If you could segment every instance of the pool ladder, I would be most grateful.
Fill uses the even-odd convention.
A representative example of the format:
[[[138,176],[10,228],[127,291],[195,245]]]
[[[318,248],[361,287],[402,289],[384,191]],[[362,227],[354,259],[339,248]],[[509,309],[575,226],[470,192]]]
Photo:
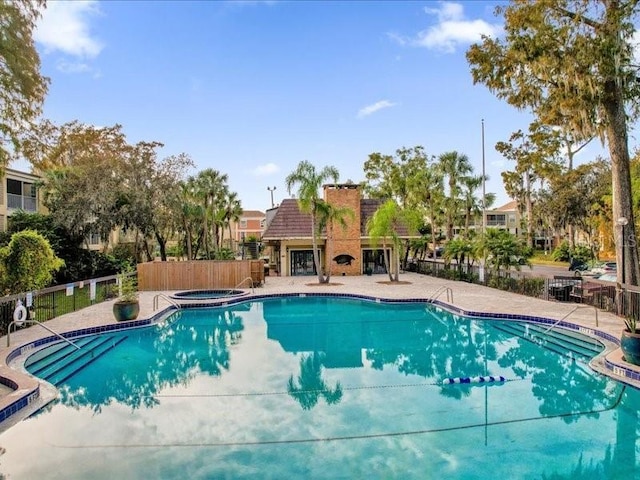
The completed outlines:
[[[235,289],[239,288],[242,284],[246,282],[247,280],[251,282],[250,284],[251,292],[254,293],[255,293],[253,277],[247,277],[244,279],[235,286],[234,289]],[[232,294],[234,292],[230,292],[224,296],[228,296]]]
[[[447,285],[442,285],[430,296],[428,300],[432,302],[438,298],[441,294],[446,292],[447,298],[447,303],[453,303],[453,292],[451,288]]]
[[[153,303],[153,311],[157,310],[159,306],[159,298],[162,298],[174,306],[178,309],[180,309],[181,305],[173,300],[173,299],[164,294],[160,293],[154,296]]]

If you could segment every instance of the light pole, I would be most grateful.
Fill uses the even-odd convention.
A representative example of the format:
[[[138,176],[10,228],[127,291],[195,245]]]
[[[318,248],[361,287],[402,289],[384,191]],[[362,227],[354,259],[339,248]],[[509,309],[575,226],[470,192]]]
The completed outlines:
[[[628,223],[628,219],[625,217],[621,217],[617,219],[617,223],[621,228],[621,264],[621,283],[620,288],[622,301],[618,308],[618,312],[622,313],[625,311],[624,300],[624,294],[626,281],[625,274],[625,257],[626,235],[625,228]]]
[[[272,209],[275,205],[274,204],[273,192],[276,190],[276,186],[272,186],[274,187],[267,187],[267,190],[270,192],[271,196],[271,203]]]
[[[485,236],[487,224],[486,223],[486,184],[485,161],[485,142],[484,119],[481,119],[481,129],[482,175],[482,240],[483,244]],[[480,282],[484,282],[485,278],[484,252],[483,251],[479,266],[479,278]]]
[[[617,223],[621,228],[621,245],[622,249],[621,256],[621,260],[622,264],[621,269],[621,275],[623,285],[626,283],[625,274],[625,253],[626,235],[625,228],[628,223],[628,219],[625,217],[621,217],[617,219]]]

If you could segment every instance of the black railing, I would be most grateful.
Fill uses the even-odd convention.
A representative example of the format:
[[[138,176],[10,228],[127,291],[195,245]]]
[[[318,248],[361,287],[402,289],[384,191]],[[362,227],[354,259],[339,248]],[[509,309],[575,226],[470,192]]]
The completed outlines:
[[[51,287],[32,292],[0,297],[0,332],[6,334],[8,326],[14,319],[14,313],[19,301],[27,308],[27,319],[43,322],[70,312],[114,298],[118,295],[118,288],[116,284],[116,275],[70,283],[66,285]]]
[[[562,302],[570,302],[591,305],[601,310],[616,314],[622,317],[633,317],[640,320],[640,291],[638,287],[620,288],[612,282],[600,281],[594,278],[571,275],[562,275],[551,278],[536,277],[525,265],[521,271],[509,270],[491,271],[486,269],[481,277],[479,265],[470,266],[464,265],[459,266],[454,263],[447,264],[441,261],[425,260],[417,260],[407,269],[437,277],[479,284],[537,298]]]

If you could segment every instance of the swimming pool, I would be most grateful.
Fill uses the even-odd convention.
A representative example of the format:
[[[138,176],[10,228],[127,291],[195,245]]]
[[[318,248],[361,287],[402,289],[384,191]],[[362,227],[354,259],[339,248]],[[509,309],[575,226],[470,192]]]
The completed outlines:
[[[228,297],[238,297],[247,293],[243,291],[234,289],[216,289],[214,290],[193,290],[173,293],[170,298],[177,299],[194,299],[198,300],[217,299]]]
[[[0,435],[0,446],[7,450],[0,458],[0,472],[15,478],[354,478],[555,478],[639,476],[636,460],[639,392],[589,370],[586,354],[561,355],[531,336],[531,326],[491,319],[472,321],[421,303],[379,303],[343,298],[315,297],[279,297],[218,308],[178,310],[169,320],[152,327],[109,334],[102,354],[60,383],[61,398],[43,411]],[[446,385],[448,379],[475,379],[473,383]]]

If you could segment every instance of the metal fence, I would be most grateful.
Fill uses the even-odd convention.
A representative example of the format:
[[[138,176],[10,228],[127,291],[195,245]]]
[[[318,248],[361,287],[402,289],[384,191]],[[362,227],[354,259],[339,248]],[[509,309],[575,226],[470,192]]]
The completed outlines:
[[[116,275],[70,283],[66,285],[51,287],[35,291],[2,297],[0,297],[0,332],[6,333],[9,325],[14,319],[14,313],[19,302],[26,307],[28,319],[43,322],[67,313],[73,312],[88,306],[114,298],[118,295],[118,288],[116,284]]]
[[[408,270],[443,278],[479,284],[537,298],[561,302],[570,302],[591,305],[601,310],[616,314],[622,317],[633,317],[640,320],[640,288],[620,286],[611,282],[601,281],[593,278],[574,275],[561,275],[550,278],[535,277],[526,267],[521,271],[514,270],[494,272],[485,270],[483,279],[477,265],[471,266],[451,264],[430,260],[418,260],[408,266]]]

